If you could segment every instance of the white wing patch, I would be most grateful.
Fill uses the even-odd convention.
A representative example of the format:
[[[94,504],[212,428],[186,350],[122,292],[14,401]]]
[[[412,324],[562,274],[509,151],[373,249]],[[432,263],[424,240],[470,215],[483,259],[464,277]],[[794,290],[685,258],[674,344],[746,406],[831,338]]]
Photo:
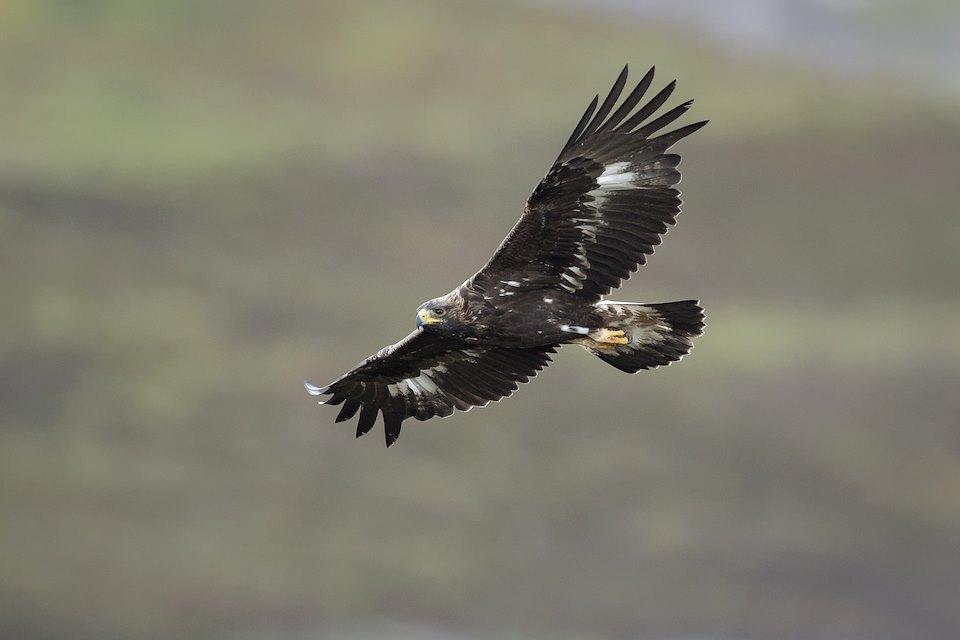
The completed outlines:
[[[597,179],[598,189],[594,191],[617,190],[621,190],[634,188],[634,184],[637,179],[637,173],[632,171],[628,171],[630,164],[628,161],[620,161],[605,166],[603,172]]]
[[[392,397],[403,394],[408,390],[418,396],[424,396],[439,392],[439,388],[433,379],[433,374],[446,371],[446,366],[438,364],[434,367],[422,370],[418,376],[414,377],[406,378],[396,383],[386,385],[389,392]]]
[[[560,275],[559,286],[570,294],[582,288],[591,265],[587,257],[586,245],[596,243],[598,227],[607,225],[604,220],[591,217],[575,218],[576,226],[583,234],[582,241],[577,243],[574,255],[574,264],[568,265]],[[629,170],[632,164],[628,161],[618,161],[605,166],[600,176],[596,179],[597,187],[585,194],[593,200],[595,210],[599,212],[603,208],[607,195],[613,191],[631,190],[637,187],[638,172]]]
[[[638,188],[638,174],[634,171],[628,171],[631,165],[629,161],[619,161],[605,166],[603,172],[596,180],[598,186],[585,194],[592,198],[598,212],[605,205],[606,197],[610,192],[628,190]],[[596,220],[583,220],[588,224],[598,224]],[[592,237],[595,241],[596,231],[594,227]],[[587,237],[587,229],[581,226],[582,229]]]
[[[574,264],[568,265],[560,275],[559,286],[569,293],[573,293],[583,287],[582,283],[586,278],[591,265],[587,257],[586,245],[596,243],[598,226],[606,225],[604,221],[593,218],[580,217],[573,221],[577,223],[576,228],[582,232],[583,236],[582,241],[576,243],[576,248],[573,256]]]
[[[416,395],[423,396],[437,391],[438,387],[430,377],[425,373],[420,373],[422,374],[415,378],[410,378],[403,381]]]
[[[578,219],[577,221],[582,223],[575,227],[582,231],[585,238],[590,241],[595,241],[596,239],[597,226],[593,220],[587,219]]]
[[[498,295],[501,297],[506,297],[515,295],[515,292],[506,290],[506,287],[518,288],[522,285],[520,281],[512,280],[501,280],[500,283],[506,286],[502,287],[498,290]]]

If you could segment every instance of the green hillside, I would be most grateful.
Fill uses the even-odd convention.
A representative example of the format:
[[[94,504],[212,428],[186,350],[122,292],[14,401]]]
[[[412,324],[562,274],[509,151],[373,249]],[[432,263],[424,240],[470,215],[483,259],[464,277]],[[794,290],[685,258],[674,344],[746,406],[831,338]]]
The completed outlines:
[[[959,104],[892,77],[824,77],[771,57],[734,56],[677,30],[539,3],[389,2],[356,3],[10,0],[0,10],[0,371],[0,636],[24,638],[532,638],[944,638],[960,627],[960,440],[958,263],[960,182],[951,178],[960,139]],[[486,262],[594,93],[606,91],[625,62],[637,76],[656,63],[659,84],[679,78],[675,101],[697,98],[690,119],[710,118],[710,126],[682,143],[685,212],[650,262],[616,294],[616,299],[658,301],[699,297],[708,311],[708,331],[683,363],[655,372],[627,377],[572,346],[513,399],[442,421],[408,422],[398,445],[384,449],[380,430],[361,440],[302,391],[302,378],[324,383],[411,329],[416,305],[453,287]]]

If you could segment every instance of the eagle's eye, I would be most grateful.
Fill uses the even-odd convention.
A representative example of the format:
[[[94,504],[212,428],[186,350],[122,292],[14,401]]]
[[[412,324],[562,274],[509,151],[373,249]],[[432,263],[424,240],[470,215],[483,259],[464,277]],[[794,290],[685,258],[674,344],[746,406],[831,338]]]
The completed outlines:
[[[433,312],[436,316],[440,316],[444,315],[445,311],[443,308],[435,308],[434,310],[433,308]]]

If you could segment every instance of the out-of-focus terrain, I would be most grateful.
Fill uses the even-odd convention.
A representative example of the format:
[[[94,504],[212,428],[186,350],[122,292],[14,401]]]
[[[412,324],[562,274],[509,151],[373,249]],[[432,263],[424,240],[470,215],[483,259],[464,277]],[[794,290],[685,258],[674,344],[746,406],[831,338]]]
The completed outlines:
[[[0,636],[24,638],[554,638],[946,638],[960,630],[960,301],[958,294],[960,105],[955,94],[893,74],[836,75],[775,55],[736,55],[679,24],[544,4],[442,2],[370,3],[11,0],[0,4],[0,614]],[[302,391],[302,377],[322,384],[410,330],[418,303],[453,288],[484,262],[510,227],[594,92],[606,91],[626,61],[636,77],[655,62],[659,84],[678,77],[676,100],[698,99],[688,120],[710,118],[710,126],[682,143],[685,211],[652,260],[614,296],[626,300],[702,299],[708,330],[682,364],[631,378],[572,347],[513,399],[442,421],[408,422],[396,447],[384,449],[380,427],[361,441]]]

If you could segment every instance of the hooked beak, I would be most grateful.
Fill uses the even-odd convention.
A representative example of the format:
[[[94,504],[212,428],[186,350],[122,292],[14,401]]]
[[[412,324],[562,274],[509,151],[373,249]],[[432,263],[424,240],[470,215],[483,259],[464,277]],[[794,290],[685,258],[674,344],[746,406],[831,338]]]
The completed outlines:
[[[417,312],[416,325],[418,327],[441,322],[441,320],[428,313],[427,309],[422,309]]]

